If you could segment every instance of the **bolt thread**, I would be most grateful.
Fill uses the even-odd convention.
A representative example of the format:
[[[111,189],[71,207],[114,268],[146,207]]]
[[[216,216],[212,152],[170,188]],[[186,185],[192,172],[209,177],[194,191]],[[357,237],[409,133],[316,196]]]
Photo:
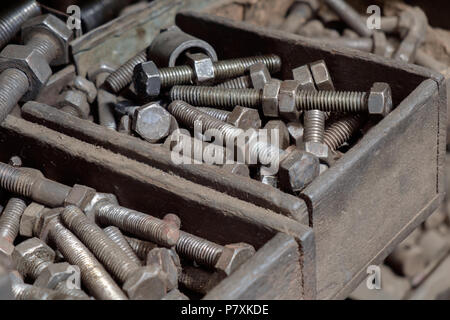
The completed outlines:
[[[44,33],[36,33],[27,41],[26,46],[33,48],[39,52],[43,56],[49,65],[58,55],[58,46],[55,39],[51,36]]]
[[[49,237],[56,245],[58,249],[70,264],[76,265],[80,268],[82,281],[91,294],[93,296],[97,299],[112,300],[124,300],[128,299],[101,264],[89,250],[77,237],[61,224],[61,223],[57,217],[50,222]]]
[[[250,148],[249,149],[249,155],[252,159],[256,159],[259,163],[264,164],[268,164],[277,165],[287,152],[282,150],[275,146],[265,141],[256,141],[249,144]]]
[[[238,136],[244,131],[241,129],[239,129],[229,124],[219,120],[203,112],[192,106],[187,103],[178,100],[173,102],[169,105],[168,110],[176,119],[178,121],[191,128],[195,127],[194,126],[195,122],[201,122],[202,128],[202,132],[209,130],[215,130],[219,131],[222,136],[227,144],[227,145],[232,144],[236,141],[237,136]]]
[[[125,237],[130,246],[136,254],[140,259],[144,260],[146,259],[149,252],[153,249],[157,247],[157,245],[151,242],[129,237]]]
[[[43,271],[49,266],[53,263],[53,259],[48,254],[44,253],[44,256],[37,256],[33,257],[26,262],[27,268],[27,273],[23,275],[25,276],[29,276],[31,279],[36,280]]]
[[[124,252],[129,259],[137,265],[141,265],[142,263],[141,261],[133,250],[132,248],[118,228],[113,226],[110,226],[103,229],[104,233]]]
[[[29,83],[27,75],[18,69],[11,68],[3,71],[0,75],[0,123],[4,121],[7,116],[16,105],[24,94],[26,93],[29,87]]]
[[[76,108],[73,108],[75,107],[68,105],[64,105],[60,110],[66,113],[76,117],[79,117],[80,115]]]
[[[69,294],[50,289],[35,286],[26,284],[13,284],[12,288],[13,294],[16,300],[83,300],[87,298],[81,297],[73,294]]]
[[[209,267],[214,267],[221,254],[223,250],[223,246],[217,244],[185,232],[181,231],[179,240],[175,247],[177,253],[186,258],[194,261],[199,264]]]
[[[363,122],[363,118],[361,115],[358,114],[354,115],[347,115],[331,124],[325,131],[324,136],[324,143],[332,150],[336,150],[352,137],[355,132],[359,129]]]
[[[163,246],[171,247],[177,243],[179,236],[179,230],[161,220],[146,214],[106,202],[99,202],[95,208],[96,218],[99,223],[105,225],[113,225],[119,228],[144,239],[151,241]]]
[[[250,76],[241,76],[221,83],[215,86],[219,88],[234,89],[241,89],[252,88],[252,82]]]
[[[368,97],[367,93],[363,92],[321,91],[314,91],[302,90],[297,92],[296,99],[296,105],[298,109],[305,110],[315,110],[337,112],[349,112],[353,113],[358,112],[363,112],[368,110]]]
[[[89,297],[83,290],[79,289],[70,289],[62,282],[60,282],[56,285],[55,290],[65,295],[73,297],[77,299],[83,300],[87,300],[90,298]]]
[[[132,82],[133,73],[134,69],[137,65],[146,61],[147,57],[146,50],[144,50],[129,60],[123,65],[114,72],[107,77],[105,81],[106,85],[115,93],[119,93],[123,89]]]
[[[100,227],[90,221],[78,207],[72,206],[67,206],[62,213],[61,216],[63,223],[85,244],[113,275],[123,283],[139,268],[139,265],[131,261],[121,249],[104,233]]]
[[[322,143],[324,142],[324,138],[325,124],[326,116],[324,112],[317,110],[310,110],[305,112],[304,117],[304,142],[313,142]]]
[[[13,9],[8,12],[4,12],[0,17],[0,49],[10,42],[10,41],[20,30],[23,23],[32,17],[39,15],[41,12],[40,8],[38,4],[35,0],[27,0],[25,1],[18,1],[19,4],[14,7]]]
[[[198,107],[197,109],[205,113],[218,120],[225,122],[227,121],[228,117],[231,112],[224,110],[217,109],[204,107]]]
[[[0,237],[7,239],[11,243],[13,243],[19,232],[20,220],[23,213],[26,207],[26,204],[24,200],[20,198],[11,198],[8,203],[3,212],[0,218]]]
[[[262,63],[266,65],[270,73],[274,73],[278,72],[281,68],[281,59],[279,56],[272,54],[267,55],[248,57],[240,58],[218,61],[214,63],[214,72],[215,80],[231,79],[240,76],[244,74],[249,67],[257,63]]]
[[[159,69],[159,71],[161,82],[161,87],[164,88],[171,87],[175,85],[185,84],[189,84],[193,82],[194,77],[194,72],[190,66],[186,66],[182,65],[184,66],[179,66],[164,68]]]
[[[214,87],[186,86],[174,86],[169,93],[172,100],[181,100],[196,106],[207,106],[217,108],[226,108],[228,109],[233,108],[238,105],[249,108],[257,108],[261,105],[262,99],[261,95],[263,91],[252,89],[229,89]]]
[[[208,285],[210,281],[212,275],[210,272],[197,268],[190,266],[184,266],[183,270],[179,276],[179,283],[188,289],[198,293],[205,294],[207,293]]]
[[[21,195],[25,197],[30,197],[31,195],[32,187],[37,178],[38,173],[34,171],[22,170],[6,164],[0,162],[0,187],[10,192]]]

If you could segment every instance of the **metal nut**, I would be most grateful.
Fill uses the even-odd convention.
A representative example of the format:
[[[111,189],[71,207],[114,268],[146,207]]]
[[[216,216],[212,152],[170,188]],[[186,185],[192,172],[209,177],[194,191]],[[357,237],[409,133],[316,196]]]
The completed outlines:
[[[60,282],[65,281],[75,273],[79,274],[80,270],[78,266],[74,265],[70,265],[70,264],[66,262],[56,263],[50,265],[42,271],[34,283],[35,286],[48,288],[53,290]]]
[[[277,80],[273,79],[264,86],[263,91],[262,104],[263,114],[267,117],[278,117],[279,114],[278,109],[278,105],[281,82]]]
[[[75,184],[71,190],[70,191],[64,202],[65,206],[69,205],[73,205],[78,207],[80,208],[84,208],[87,204],[91,202],[92,198],[96,195],[96,190],[92,188],[86,186]]]
[[[238,128],[246,130],[251,128],[255,129],[259,129],[261,126],[261,120],[258,111],[255,109],[247,108],[239,106],[236,106],[231,113],[227,116],[227,122],[233,125]]]
[[[132,127],[134,131],[147,141],[151,143],[156,143],[169,135],[171,124],[171,116],[169,112],[168,112],[157,103],[151,103],[136,110],[134,114]]]
[[[73,37],[73,32],[69,29],[65,23],[53,15],[49,14],[35,17],[25,22],[22,27],[22,38],[25,43],[33,34],[38,33],[46,33],[52,35],[58,41],[60,54],[57,59],[51,62],[51,65],[56,66],[68,64],[70,62],[69,51],[69,44]]]
[[[287,128],[292,142],[298,147],[302,146],[303,141],[304,129],[303,125],[299,122],[290,122],[287,124]]]
[[[261,90],[264,88],[265,84],[269,82],[271,80],[271,76],[269,71],[267,67],[264,63],[258,63],[251,65],[249,68],[249,72],[252,83],[254,89]]]
[[[370,114],[385,116],[391,112],[393,106],[391,90],[390,86],[386,83],[374,83],[371,89],[368,100],[368,109]]]
[[[300,82],[296,80],[286,80],[281,83],[279,94],[279,113],[281,117],[289,121],[298,121],[301,111],[297,109],[295,100],[297,91],[300,86]]]
[[[315,91],[316,89],[314,79],[310,69],[308,65],[303,65],[292,70],[294,80],[295,80],[299,81],[300,85],[299,84],[299,89],[304,90]]]
[[[318,89],[321,90],[333,91],[335,90],[333,82],[330,73],[324,60],[319,60],[309,65],[314,81]]]
[[[138,94],[144,97],[156,97],[160,95],[161,89],[161,80],[158,68],[153,61],[150,61],[139,64],[134,68],[133,79],[134,86]]]
[[[195,53],[193,54],[186,54],[187,58],[187,62],[191,67],[194,71],[196,84],[201,85],[211,84],[214,79],[214,67],[213,62],[209,56],[205,54],[201,53]]]
[[[13,261],[17,264],[17,269],[22,275],[26,276],[28,267],[28,260],[30,260],[34,257],[50,262],[54,261],[55,256],[55,252],[45,243],[41,240],[37,238],[32,238],[22,242],[16,246],[14,251],[12,254]]]

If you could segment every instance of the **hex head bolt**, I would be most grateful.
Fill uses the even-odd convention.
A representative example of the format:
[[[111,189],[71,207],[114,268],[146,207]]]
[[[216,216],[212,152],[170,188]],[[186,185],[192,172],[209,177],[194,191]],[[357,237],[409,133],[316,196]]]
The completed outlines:
[[[238,128],[245,130],[252,128],[257,129],[261,128],[261,120],[258,111],[254,109],[239,107],[241,106],[236,106],[233,111],[229,111],[218,109],[203,107],[197,108],[201,111],[219,120],[233,125]]]
[[[23,23],[29,19],[40,14],[42,10],[36,0],[23,0],[21,1],[17,1],[10,9],[5,12],[3,12],[0,18],[0,49],[7,45],[10,41],[20,30]]]
[[[94,205],[94,214],[97,222],[102,225],[112,225],[139,237],[140,238],[151,241],[159,245],[167,247],[171,247],[175,245],[180,237],[180,233],[178,229],[164,221],[146,214],[111,203],[107,200],[103,200]]]
[[[118,245],[127,256],[127,257],[137,265],[142,265],[142,262],[138,257],[133,249],[130,245],[125,237],[118,228],[113,226],[110,226],[103,229],[104,233],[115,243]]]
[[[66,24],[57,18],[51,15],[45,15],[33,18],[26,22],[23,27],[23,37],[25,46],[11,45],[7,46],[0,54],[0,123],[4,120],[20,99],[33,99],[38,93],[43,84],[47,81],[51,74],[50,64],[54,65],[65,64],[68,60],[68,43],[72,36],[72,31],[67,28]],[[47,32],[43,30],[50,30],[51,28],[58,29]]]
[[[70,194],[72,188],[48,179],[44,177],[40,171],[29,168],[17,168],[0,162],[0,187],[5,189],[10,192],[29,198],[37,202],[53,207],[57,207],[63,205],[65,200]]]
[[[295,1],[292,6],[289,10],[288,15],[282,24],[279,29],[292,33],[294,33],[312,17],[319,8],[319,2],[316,0],[310,0],[308,1]]]
[[[196,72],[190,65],[185,65],[158,69],[152,60],[136,66],[134,70],[134,84],[137,91],[145,96],[155,97],[159,95],[162,89],[171,87],[175,85],[188,84],[194,83],[196,79]],[[249,67],[257,63],[261,63],[265,64],[271,73],[275,73],[279,71],[281,67],[281,58],[275,55],[270,54],[268,55],[240,58],[218,61],[212,63],[212,72],[214,75],[214,81],[234,78],[243,75]]]
[[[327,4],[341,19],[362,37],[370,37],[372,34],[372,30],[368,29],[366,24],[358,12],[352,7],[343,0],[324,0],[325,4]]]
[[[20,220],[23,213],[26,207],[26,203],[23,199],[14,197],[9,200],[3,212],[0,217],[0,237],[5,239],[12,244],[17,236],[19,232]]]
[[[61,223],[59,217],[56,216],[49,219],[41,232],[45,234],[48,239],[53,242],[69,263],[76,265],[80,268],[82,281],[91,295],[97,299],[110,300],[126,300],[127,298],[123,291],[122,291],[101,264],[84,244],[70,231]]]
[[[351,138],[359,129],[364,123],[366,118],[358,113],[353,115],[346,115],[338,119],[330,124],[326,129],[324,135],[324,143],[331,149],[329,150],[335,151]]]
[[[385,116],[392,110],[392,99],[390,87],[387,83],[375,83],[369,92],[326,91],[319,91],[315,92],[302,90],[297,90],[295,97],[295,107],[299,110],[315,110],[335,112],[362,113],[366,113]],[[181,100],[193,105],[200,106],[208,106],[218,108],[231,108],[237,105],[243,106],[249,108],[260,108],[264,102],[263,97],[264,90],[246,89],[228,89],[212,87],[182,86],[174,86],[169,93],[172,100]],[[271,84],[269,82],[266,87]]]

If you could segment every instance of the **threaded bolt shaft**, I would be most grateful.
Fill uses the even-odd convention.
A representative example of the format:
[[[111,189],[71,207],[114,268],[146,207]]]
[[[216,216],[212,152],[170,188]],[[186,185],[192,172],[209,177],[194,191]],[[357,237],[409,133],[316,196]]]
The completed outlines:
[[[54,257],[47,254],[36,254],[23,261],[20,261],[18,265],[18,269],[24,277],[30,277],[32,280],[36,280],[43,271],[49,266],[53,263],[53,259]]]
[[[208,106],[218,108],[232,108],[238,105],[250,108],[258,108],[262,103],[262,91],[253,89],[228,89],[213,87],[179,86],[174,86],[171,90],[170,95],[172,100],[181,100],[196,106]],[[299,110],[315,110],[335,112],[367,112],[368,108],[368,93],[364,92],[328,91],[315,91],[299,90],[296,95],[296,105]]]
[[[312,142],[323,143],[324,139],[325,121],[326,118],[325,113],[319,110],[310,110],[305,112],[304,117],[304,142]]]
[[[61,293],[72,297],[77,298],[84,300],[89,299],[89,297],[83,290],[79,289],[69,289],[63,282],[59,282],[56,286],[54,290],[55,290]]]
[[[199,107],[197,109],[213,117],[218,120],[225,122],[227,121],[228,117],[231,113],[230,111],[223,110],[205,107]]]
[[[184,266],[183,270],[179,276],[179,283],[186,288],[195,292],[203,294],[207,293],[212,274],[212,273],[202,269],[189,266]]]
[[[130,260],[127,256],[102,230],[102,229],[95,224],[89,221],[85,214],[77,206],[67,206],[61,214],[61,218],[63,222],[94,254],[104,265],[120,282],[124,283],[139,267],[139,265]]]
[[[363,37],[370,37],[372,34],[372,30],[368,29],[366,24],[361,17],[357,11],[343,0],[325,0],[324,2],[348,25],[356,32]]]
[[[125,237],[130,246],[136,254],[140,259],[144,260],[146,259],[149,252],[153,249],[157,247],[157,245],[151,242],[138,239],[129,237]]]
[[[141,265],[142,263],[128,242],[118,228],[113,226],[110,226],[103,229],[104,233],[121,249],[126,254],[129,259],[137,265]]]
[[[219,88],[235,89],[239,89],[252,88],[253,85],[250,76],[245,75],[245,76],[238,77],[221,83],[217,85],[215,86]]]
[[[19,232],[20,219],[26,207],[26,204],[24,200],[20,198],[11,198],[5,208],[0,218],[0,237],[4,238],[11,243],[13,243]]]
[[[151,241],[163,246],[169,247],[173,246],[177,243],[179,236],[179,230],[165,222],[149,215],[110,203],[106,201],[100,201],[95,207],[95,217],[99,224],[106,225],[112,225],[131,233],[143,239]]]
[[[146,50],[143,50],[135,56],[129,60],[123,65],[114,72],[112,73],[106,78],[105,83],[114,93],[118,93],[123,89],[129,84],[131,83],[133,75],[133,71],[136,66],[141,63],[146,62],[147,58]]]
[[[12,9],[3,13],[0,17],[0,49],[10,42],[10,41],[20,30],[23,23],[29,19],[33,17],[41,14],[41,10],[38,4],[35,0],[27,0],[23,1],[17,1]]]
[[[198,263],[199,264],[209,267],[214,267],[221,254],[223,250],[223,246],[217,244],[191,234],[181,231],[180,234],[180,238],[175,248],[176,252],[182,256]]]
[[[97,299],[112,300],[127,300],[126,296],[117,285],[102,265],[82,242],[62,224],[57,217],[49,222],[49,239],[54,242],[59,250],[67,260],[70,263],[79,267],[81,271],[81,277],[84,284],[89,291],[91,295]]]
[[[43,56],[49,65],[58,55],[58,45],[56,39],[53,37],[44,33],[35,33],[26,43],[25,45],[33,48],[39,52]]]
[[[34,286],[32,285],[22,283],[22,284],[17,283],[12,285],[13,294],[16,300],[86,300],[86,296],[80,296],[79,294],[75,294],[66,292],[61,292],[56,290]]]
[[[21,71],[17,69],[10,68],[3,71],[0,75],[0,123],[4,121],[7,116],[16,105],[23,95],[27,92],[29,87],[29,83],[27,75]]]
[[[325,130],[324,139],[324,143],[332,150],[336,150],[340,147],[353,136],[363,123],[365,118],[360,115],[356,114],[357,115],[347,115],[338,120],[334,122]]]

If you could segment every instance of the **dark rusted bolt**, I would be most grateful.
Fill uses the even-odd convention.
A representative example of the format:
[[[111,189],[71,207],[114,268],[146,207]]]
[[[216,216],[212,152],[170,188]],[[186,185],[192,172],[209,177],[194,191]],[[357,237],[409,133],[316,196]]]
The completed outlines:
[[[110,300],[127,300],[126,296],[104,268],[87,247],[70,231],[61,223],[59,215],[61,210],[57,212],[46,212],[40,217],[41,225],[39,232],[41,239],[50,241],[56,245],[57,249],[61,252],[68,262],[79,267],[81,271],[81,278],[84,286],[88,289],[89,293],[97,299]]]
[[[80,209],[74,206],[67,206],[60,215],[63,222],[71,231],[75,233],[78,237],[94,254],[104,265],[123,285],[124,290],[131,299],[160,299],[167,293],[166,282],[163,275],[157,269],[152,270],[147,267],[143,267],[129,259],[123,250],[103,232],[101,228],[94,223],[90,221]]]
[[[318,0],[296,0],[293,4],[289,10],[286,19],[280,27],[280,29],[291,33],[295,33],[303,25],[310,19],[312,18],[315,13],[318,9],[320,4]]]
[[[324,0],[325,3],[348,25],[362,37],[370,37],[372,34],[372,30],[368,29],[366,23],[355,9],[349,5],[343,0]]]
[[[132,261],[137,265],[141,265],[142,263],[128,242],[125,237],[118,228],[113,226],[110,226],[103,229],[104,233],[114,242],[118,245],[131,261]]]
[[[345,115],[333,122],[326,128],[324,136],[324,143],[328,146],[330,150],[335,151],[351,138],[359,129],[363,124],[365,120],[365,117],[358,115]]]
[[[293,94],[294,105],[297,110],[315,110],[335,112],[350,112],[355,113],[366,112],[370,114],[385,116],[392,110],[392,99],[390,87],[387,83],[375,83],[369,92],[322,91],[313,92],[304,90],[296,90],[294,93],[289,85],[289,91],[286,91],[285,97],[289,97]],[[172,100],[181,100],[194,105],[200,106],[207,105],[218,108],[230,108],[239,105],[250,108],[258,108],[262,106],[265,114],[266,114],[265,102],[270,100],[272,105],[278,108],[281,102],[281,96],[275,93],[271,97],[265,95],[264,91],[259,91],[255,89],[226,89],[214,87],[178,86],[174,86],[171,90],[170,95]],[[273,87],[272,81],[267,84],[265,88]],[[278,97],[278,104],[274,101]],[[285,106],[291,106],[290,103]]]
[[[252,128],[257,129],[261,128],[261,119],[258,112],[254,109],[237,106],[231,112],[229,111],[211,108],[201,107],[197,109],[219,120],[229,123],[238,128],[245,130]]]
[[[194,70],[190,66],[186,65],[169,68],[163,68],[159,69],[153,61],[149,61],[140,64],[135,67],[133,79],[135,88],[140,95],[147,97],[155,97],[160,95],[162,89],[171,87],[175,85],[186,84],[190,84],[194,82],[196,77]],[[281,67],[281,59],[275,55],[261,56],[242,58],[214,62],[212,70],[209,72],[214,74],[214,80],[217,81],[228,79],[243,75],[250,66],[256,63],[261,63],[265,64],[271,73],[275,73],[279,71]]]
[[[11,198],[8,202],[3,212],[0,217],[0,237],[6,240],[12,244],[16,238],[19,232],[20,221],[23,213],[26,207],[26,204],[24,200],[20,198]]]
[[[171,124],[171,117],[169,113],[162,107],[157,103],[152,102],[138,109],[134,112],[132,124],[132,129],[143,138],[147,141],[151,143],[156,143],[160,141],[169,135]]]

